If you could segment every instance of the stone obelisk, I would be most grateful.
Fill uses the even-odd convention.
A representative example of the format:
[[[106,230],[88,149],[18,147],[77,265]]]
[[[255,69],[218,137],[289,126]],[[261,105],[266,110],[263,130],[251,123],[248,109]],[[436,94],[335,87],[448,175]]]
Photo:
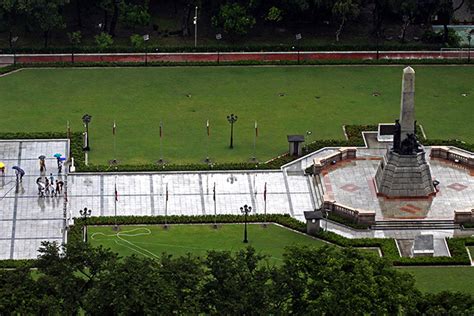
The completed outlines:
[[[414,106],[415,96],[415,73],[414,69],[410,67],[406,67],[403,71],[402,84],[401,102],[400,117],[400,141],[403,142],[407,138],[409,134],[415,134],[415,110]]]
[[[395,127],[393,148],[388,151],[379,165],[377,171],[375,178],[375,184],[378,195],[391,198],[418,197],[427,197],[435,193],[430,168],[425,159],[425,153],[423,149],[416,139],[416,132],[415,109],[414,99],[415,95],[415,71],[410,67],[406,67],[403,71],[402,83],[401,102],[400,119],[396,120]]]

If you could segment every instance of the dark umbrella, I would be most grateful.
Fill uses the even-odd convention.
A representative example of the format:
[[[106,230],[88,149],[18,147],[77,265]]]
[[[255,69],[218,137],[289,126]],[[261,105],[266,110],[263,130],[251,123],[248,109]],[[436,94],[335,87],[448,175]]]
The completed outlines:
[[[20,173],[24,173],[24,170],[18,166],[13,166],[12,169],[16,170]]]
[[[47,157],[44,155],[40,155],[38,158],[38,159],[43,160]]]

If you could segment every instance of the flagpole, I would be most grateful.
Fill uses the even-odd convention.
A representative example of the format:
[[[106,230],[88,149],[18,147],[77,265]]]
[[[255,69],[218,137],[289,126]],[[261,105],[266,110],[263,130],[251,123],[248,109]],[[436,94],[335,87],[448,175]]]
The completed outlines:
[[[159,163],[162,164],[164,163],[163,156],[162,140],[163,134],[163,124],[161,120],[160,123],[160,132],[159,130],[160,134],[160,156]]]
[[[115,188],[114,195],[114,230],[116,231],[118,230],[117,219],[117,201],[118,197],[117,186],[117,176],[115,176],[114,181],[115,179],[114,190]]]
[[[255,130],[254,137],[253,150],[253,154],[252,161],[255,162],[257,161],[256,154],[256,139],[258,135],[258,130],[257,121],[255,121]]]
[[[209,120],[207,120],[206,125],[207,132],[206,149],[206,157],[205,161],[206,163],[210,163],[209,152],[209,145],[210,131],[210,127]]]
[[[117,163],[116,156],[116,124],[114,119],[113,130],[113,143],[114,157],[113,161],[115,165]]]
[[[164,229],[167,229],[168,228],[167,219],[167,213],[168,197],[168,183],[166,183],[166,188],[165,205],[165,222]]]
[[[267,184],[265,181],[264,192],[264,223],[263,227],[267,227],[266,221],[267,207],[267,203],[266,199],[267,201],[266,195],[267,197]]]
[[[214,211],[214,228],[217,229],[217,219],[216,202],[216,184],[214,181],[213,194]]]

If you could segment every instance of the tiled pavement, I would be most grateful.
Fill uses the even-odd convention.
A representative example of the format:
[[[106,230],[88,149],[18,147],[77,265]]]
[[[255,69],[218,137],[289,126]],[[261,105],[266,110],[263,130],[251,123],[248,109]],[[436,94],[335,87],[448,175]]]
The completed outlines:
[[[373,160],[378,157],[375,153],[372,157],[367,156],[362,160],[357,160],[337,165],[323,176],[323,182],[326,188],[326,193],[330,198],[341,204],[364,210],[372,210],[376,212],[376,220],[423,219],[450,220],[454,219],[454,210],[462,210],[474,208],[474,177],[470,175],[469,171],[453,164],[442,161],[428,159],[431,169],[433,178],[440,182],[439,191],[434,198],[417,200],[411,199],[400,199],[388,200],[376,195],[373,179],[380,160]],[[363,154],[358,156],[363,158]]]
[[[166,206],[168,215],[191,215],[214,214],[213,187],[216,183],[216,214],[239,214],[241,205],[250,204],[256,213],[264,214],[264,187],[267,182],[267,213],[289,213],[297,219],[304,220],[303,212],[313,210],[316,204],[309,179],[301,175],[287,175],[284,171],[226,172],[175,172],[153,173],[87,174],[71,174],[63,178],[68,183],[68,202],[65,210],[64,197],[54,197],[38,198],[35,180],[39,175],[39,163],[38,156],[44,154],[47,158],[47,175],[52,171],[58,178],[54,154],[67,152],[68,141],[0,141],[0,160],[8,166],[5,176],[0,178],[0,259],[34,258],[42,240],[64,242],[65,213],[67,219],[79,216],[79,210],[85,207],[91,208],[94,216],[109,216],[115,213],[115,183],[118,191],[117,215],[164,215]],[[10,168],[15,165],[20,165],[26,172],[23,182],[16,186],[14,170]],[[168,201],[166,205],[166,187],[168,187]]]
[[[165,208],[168,215],[199,215],[214,214],[214,203],[213,194],[214,182],[216,187],[216,208],[217,214],[239,214],[241,206],[245,204],[251,205],[254,213],[264,214],[264,187],[267,182],[267,213],[289,213],[293,216],[300,219],[304,218],[303,211],[314,210],[315,206],[307,176],[286,176],[282,171],[270,171],[236,172],[182,172],[111,174],[74,174],[68,176],[68,188],[70,204],[70,209],[73,217],[79,217],[79,210],[85,206],[92,209],[93,215],[98,216],[110,216],[115,214],[115,182],[117,186],[118,198],[116,206],[118,215],[165,215]],[[168,187],[168,201],[166,205],[166,187]]]
[[[56,179],[57,177],[56,159],[52,157],[56,153],[63,153],[68,152],[67,141],[62,140],[26,141],[0,141],[0,160],[6,164],[6,171],[4,176],[0,176],[0,259],[16,259],[36,257],[36,251],[39,247],[42,240],[48,240],[64,242],[63,228],[65,223],[63,213],[64,199],[60,197],[46,198],[38,198],[35,180],[39,175],[39,163],[38,156],[43,154],[47,157],[46,161],[47,173],[53,172]],[[17,187],[13,166],[19,166],[26,171],[22,182]]]

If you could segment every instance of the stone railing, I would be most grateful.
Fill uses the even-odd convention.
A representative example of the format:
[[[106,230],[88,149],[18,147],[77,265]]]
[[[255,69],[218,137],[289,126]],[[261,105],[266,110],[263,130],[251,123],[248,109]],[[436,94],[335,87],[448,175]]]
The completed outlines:
[[[313,160],[313,170],[314,174],[319,174],[323,169],[329,165],[336,163],[343,160],[350,159],[355,159],[356,157],[357,147],[343,147],[339,149],[338,148],[337,152],[322,157],[318,157]]]
[[[474,222],[474,209],[468,209],[464,210],[455,210],[454,213],[455,213],[454,220],[455,223],[458,224],[470,223]]]
[[[327,210],[335,214],[348,219],[354,220],[354,222],[358,224],[362,223],[371,225],[375,223],[375,212],[371,211],[364,210],[351,208],[351,207],[336,203],[335,201],[330,201],[325,199],[323,205],[323,209]]]
[[[439,158],[448,160],[462,165],[469,168],[474,168],[474,155],[470,154],[467,152],[444,146],[431,146],[431,151],[430,158]]]

